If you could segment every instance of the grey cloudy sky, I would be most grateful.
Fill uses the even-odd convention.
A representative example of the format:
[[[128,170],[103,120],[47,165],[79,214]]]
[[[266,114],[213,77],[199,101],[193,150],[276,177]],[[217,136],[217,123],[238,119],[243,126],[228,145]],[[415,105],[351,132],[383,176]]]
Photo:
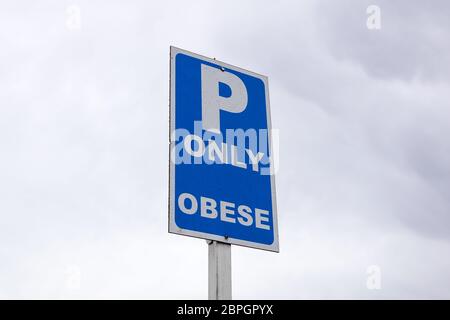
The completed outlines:
[[[273,126],[280,130],[280,167],[277,178],[280,243],[280,254],[233,246],[233,298],[450,298],[450,42],[449,1],[225,1],[17,1],[0,1],[0,298],[207,298],[207,248],[206,241],[167,234],[168,97],[169,45],[174,45],[269,76]],[[366,8],[373,3],[381,8],[381,30],[368,30]],[[371,290],[366,287],[368,266],[377,265],[381,273],[381,290]],[[80,29],[73,22],[73,7],[80,12]]]

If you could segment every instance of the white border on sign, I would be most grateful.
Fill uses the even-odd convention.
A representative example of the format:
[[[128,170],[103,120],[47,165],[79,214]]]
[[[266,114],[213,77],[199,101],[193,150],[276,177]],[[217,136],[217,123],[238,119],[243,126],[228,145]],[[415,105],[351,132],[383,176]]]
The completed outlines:
[[[278,222],[277,217],[277,208],[276,195],[275,176],[272,161],[271,166],[272,171],[271,178],[272,214],[273,224],[274,240],[272,244],[268,245],[229,237],[227,238],[212,234],[185,229],[179,228],[175,222],[175,163],[170,159],[170,155],[174,141],[171,140],[171,134],[175,129],[175,109],[176,105],[175,98],[175,77],[176,73],[175,66],[175,58],[178,53],[182,53],[189,56],[202,60],[258,78],[262,80],[265,86],[266,109],[267,119],[267,126],[269,134],[269,146],[272,158],[274,157],[273,144],[271,132],[271,119],[268,80],[266,76],[259,74],[213,59],[200,55],[172,46],[170,46],[170,71],[169,86],[170,90],[169,105],[169,121],[170,125],[169,138],[169,186],[168,229],[169,233],[177,234],[210,240],[219,241],[225,243],[238,245],[275,252],[279,252]]]

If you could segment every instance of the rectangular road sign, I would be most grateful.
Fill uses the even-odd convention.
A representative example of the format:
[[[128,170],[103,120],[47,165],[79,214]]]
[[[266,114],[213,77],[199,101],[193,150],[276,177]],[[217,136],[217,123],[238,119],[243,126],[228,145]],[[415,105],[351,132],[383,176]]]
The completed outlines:
[[[170,53],[170,154],[169,195],[169,232],[184,235],[279,252],[273,153],[270,112],[267,77],[177,48],[171,46]]]

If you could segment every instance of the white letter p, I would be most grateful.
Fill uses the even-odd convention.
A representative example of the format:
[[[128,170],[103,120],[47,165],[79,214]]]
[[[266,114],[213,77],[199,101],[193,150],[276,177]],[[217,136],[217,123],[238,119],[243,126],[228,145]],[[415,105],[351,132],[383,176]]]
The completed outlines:
[[[236,113],[244,111],[247,106],[248,98],[246,87],[242,80],[234,74],[203,64],[201,66],[202,96],[202,124],[204,129],[206,130],[220,133],[220,110]],[[231,95],[228,97],[223,97],[219,95],[219,83],[223,83],[229,86],[231,90]]]

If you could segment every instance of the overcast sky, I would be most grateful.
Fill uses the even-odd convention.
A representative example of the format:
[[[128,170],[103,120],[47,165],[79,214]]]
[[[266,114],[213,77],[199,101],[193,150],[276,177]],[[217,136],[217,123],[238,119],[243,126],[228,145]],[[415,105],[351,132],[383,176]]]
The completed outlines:
[[[277,178],[280,254],[232,246],[233,298],[301,299],[306,298],[450,298],[450,26],[448,1],[360,1],[159,1],[1,1],[0,20],[0,298],[207,298],[207,246],[204,240],[167,234],[168,158],[168,99],[169,45],[173,45],[269,76],[273,127],[280,129],[280,166]],[[366,9],[373,3],[380,8],[381,29],[368,29]],[[381,287],[369,285],[376,276]]]

